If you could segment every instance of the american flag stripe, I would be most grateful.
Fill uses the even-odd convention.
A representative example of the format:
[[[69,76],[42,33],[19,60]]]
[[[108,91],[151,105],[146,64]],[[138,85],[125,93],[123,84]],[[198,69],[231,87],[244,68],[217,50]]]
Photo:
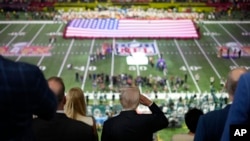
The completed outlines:
[[[84,38],[84,37],[107,38],[119,38],[136,37],[143,38],[141,37],[150,38],[158,37],[163,38],[198,38],[198,34],[194,24],[192,20],[133,20],[103,19],[75,19],[69,23],[66,29],[64,34],[66,38],[75,37],[79,37]]]

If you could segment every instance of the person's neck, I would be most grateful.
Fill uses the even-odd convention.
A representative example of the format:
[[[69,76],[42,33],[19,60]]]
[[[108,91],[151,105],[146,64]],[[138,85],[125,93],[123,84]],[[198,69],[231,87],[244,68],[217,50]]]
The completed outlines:
[[[129,108],[125,108],[121,110],[124,111],[131,111],[136,109]]]
[[[56,113],[64,113],[64,110],[57,110]]]
[[[58,106],[56,112],[59,113],[64,113],[64,108],[62,106]]]
[[[77,117],[86,117],[88,115],[84,114],[86,115],[83,114],[80,114],[78,111],[76,114]]]
[[[194,136],[196,134],[194,133],[190,131],[189,130],[188,134]]]

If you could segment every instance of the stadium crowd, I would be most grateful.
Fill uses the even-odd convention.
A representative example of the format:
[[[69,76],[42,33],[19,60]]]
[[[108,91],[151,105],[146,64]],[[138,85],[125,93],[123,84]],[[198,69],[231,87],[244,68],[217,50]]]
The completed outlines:
[[[94,10],[86,10],[80,9],[79,11],[73,10],[66,11],[62,10],[58,11],[58,14],[55,15],[54,20],[65,21],[69,21],[76,18],[108,18],[129,19],[147,19],[151,20],[158,19],[192,19],[197,20],[204,19],[204,13],[193,12],[189,13],[185,12],[178,12],[175,10],[168,9],[170,10],[150,8],[146,10],[142,8],[138,7],[126,8],[124,9],[116,7],[108,7],[108,9],[102,10],[101,10],[97,8]]]
[[[135,8],[128,8],[124,9],[116,7],[109,7],[108,9],[104,10],[100,10],[97,8],[93,10],[88,9],[84,11],[84,8],[79,8],[81,9],[77,10],[72,9],[67,11],[61,10],[59,10],[55,12],[45,12],[37,11],[27,12],[29,11],[24,12],[24,19],[27,20],[52,20],[56,22],[61,22],[66,23],[70,21],[71,20],[78,18],[107,18],[128,19],[146,19],[150,20],[159,19],[192,19],[196,21],[202,20],[206,18],[204,13],[194,12],[177,12],[174,10],[169,9],[169,10],[160,9],[152,8],[145,10],[144,9],[139,7]],[[11,12],[7,11],[5,13],[2,9],[1,12],[2,17],[3,15],[6,20],[16,20],[20,19],[21,15],[21,12],[15,11]],[[214,16],[208,16],[211,20]]]
[[[7,11],[3,9],[0,9],[1,14],[0,15],[3,19],[8,20],[16,20],[20,19],[31,20],[52,20],[56,22],[61,22],[66,23],[71,20],[77,18],[107,18],[128,19],[146,19],[150,20],[159,19],[191,19],[195,21],[212,20],[218,20],[222,19],[227,20],[235,20],[233,19],[242,20],[249,19],[250,17],[249,8],[226,7],[228,8],[218,8],[211,12],[197,11],[179,11],[175,8],[162,9],[152,8],[148,8],[146,9],[139,6],[124,7],[112,6],[98,6],[94,9],[84,8],[86,7],[76,9],[72,8],[67,9],[62,8],[59,10],[55,11],[27,10],[29,9]]]

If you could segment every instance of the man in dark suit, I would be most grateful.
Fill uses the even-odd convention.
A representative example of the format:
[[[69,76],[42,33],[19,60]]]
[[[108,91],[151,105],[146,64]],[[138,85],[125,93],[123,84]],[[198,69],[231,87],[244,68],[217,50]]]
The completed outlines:
[[[52,77],[47,80],[49,81],[48,82],[49,86],[54,93],[57,97],[58,103],[58,105],[55,118],[54,118],[50,121],[46,121],[39,118],[35,118],[33,121],[33,128],[35,135],[36,141],[93,141],[93,130],[91,127],[84,123],[79,121],[68,118],[64,112],[64,105],[66,101],[65,96],[65,87],[63,81],[60,77]]]
[[[198,122],[200,116],[203,115],[203,111],[200,109],[194,108],[192,108],[188,110],[187,113],[185,113],[184,117],[185,123],[188,129],[189,129],[188,133],[182,134],[177,134],[173,135],[172,140],[170,141],[193,141],[194,139],[194,135],[195,135]]]
[[[227,118],[231,103],[224,108],[225,109],[217,110],[213,111],[206,114],[200,117],[199,120],[195,135],[194,141],[219,141],[223,132],[225,123]],[[232,70],[231,70],[228,75],[227,80],[225,87],[228,93],[229,99],[231,101],[233,101],[234,97],[235,90],[239,79],[241,75],[247,72],[248,71],[244,68],[236,68]]]
[[[120,102],[123,108],[119,115],[116,116],[111,118],[104,122],[104,124],[101,139],[103,141],[152,141],[153,139],[153,133],[157,132],[157,131],[167,127],[168,125],[168,120],[165,116],[164,114],[158,106],[146,97],[142,95],[137,87],[131,87],[127,88],[121,89]],[[136,111],[137,108],[139,104],[145,105],[146,107],[147,105],[151,112],[151,114],[141,114]]]
[[[229,111],[228,116],[224,129],[221,139],[221,141],[229,141],[232,134],[231,132],[230,134],[230,125],[241,125],[248,126],[247,130],[248,128],[249,130],[250,118],[250,102],[249,104],[250,98],[250,72],[249,72],[242,75],[239,80],[237,88],[235,92],[234,102],[233,103]],[[245,138],[246,133],[244,136],[240,136],[240,139],[241,141],[245,141],[250,139],[246,137]],[[249,131],[248,129],[247,135],[249,136]],[[239,136],[235,136],[238,137],[239,137]],[[236,139],[235,137],[234,140]]]
[[[49,120],[54,116],[56,111],[57,103],[56,99],[53,93],[49,88],[46,80],[43,74],[38,67],[33,65],[21,62],[16,62],[6,59],[0,55],[0,114],[1,112],[0,121],[0,141],[33,141],[32,126],[32,115],[35,114],[41,118]]]

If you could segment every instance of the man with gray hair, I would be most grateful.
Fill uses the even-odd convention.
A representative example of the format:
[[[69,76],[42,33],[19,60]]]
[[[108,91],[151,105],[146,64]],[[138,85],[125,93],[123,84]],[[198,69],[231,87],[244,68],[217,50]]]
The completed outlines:
[[[213,111],[201,116],[199,119],[199,120],[196,131],[194,141],[219,141],[223,132],[225,123],[228,115],[231,104],[228,104],[226,107],[220,110],[217,110]],[[238,83],[238,81],[241,75],[247,72],[247,69],[243,68],[244,67],[240,67],[232,70],[228,73],[226,84],[225,83],[225,88],[228,94],[229,100],[232,102],[234,98],[234,94]]]
[[[126,87],[128,88],[123,88],[121,91],[120,98],[120,102],[123,108],[119,115],[116,116],[111,118],[104,122],[103,130],[102,132],[101,141],[140,141],[138,140],[145,141],[152,141],[153,139],[153,133],[157,132],[157,131],[167,127],[168,125],[168,120],[165,116],[163,112],[161,110],[156,104],[146,97],[144,95],[140,94],[140,90],[136,87]],[[136,110],[139,104],[145,105],[146,107],[147,105],[151,112],[151,114],[139,114]]]

